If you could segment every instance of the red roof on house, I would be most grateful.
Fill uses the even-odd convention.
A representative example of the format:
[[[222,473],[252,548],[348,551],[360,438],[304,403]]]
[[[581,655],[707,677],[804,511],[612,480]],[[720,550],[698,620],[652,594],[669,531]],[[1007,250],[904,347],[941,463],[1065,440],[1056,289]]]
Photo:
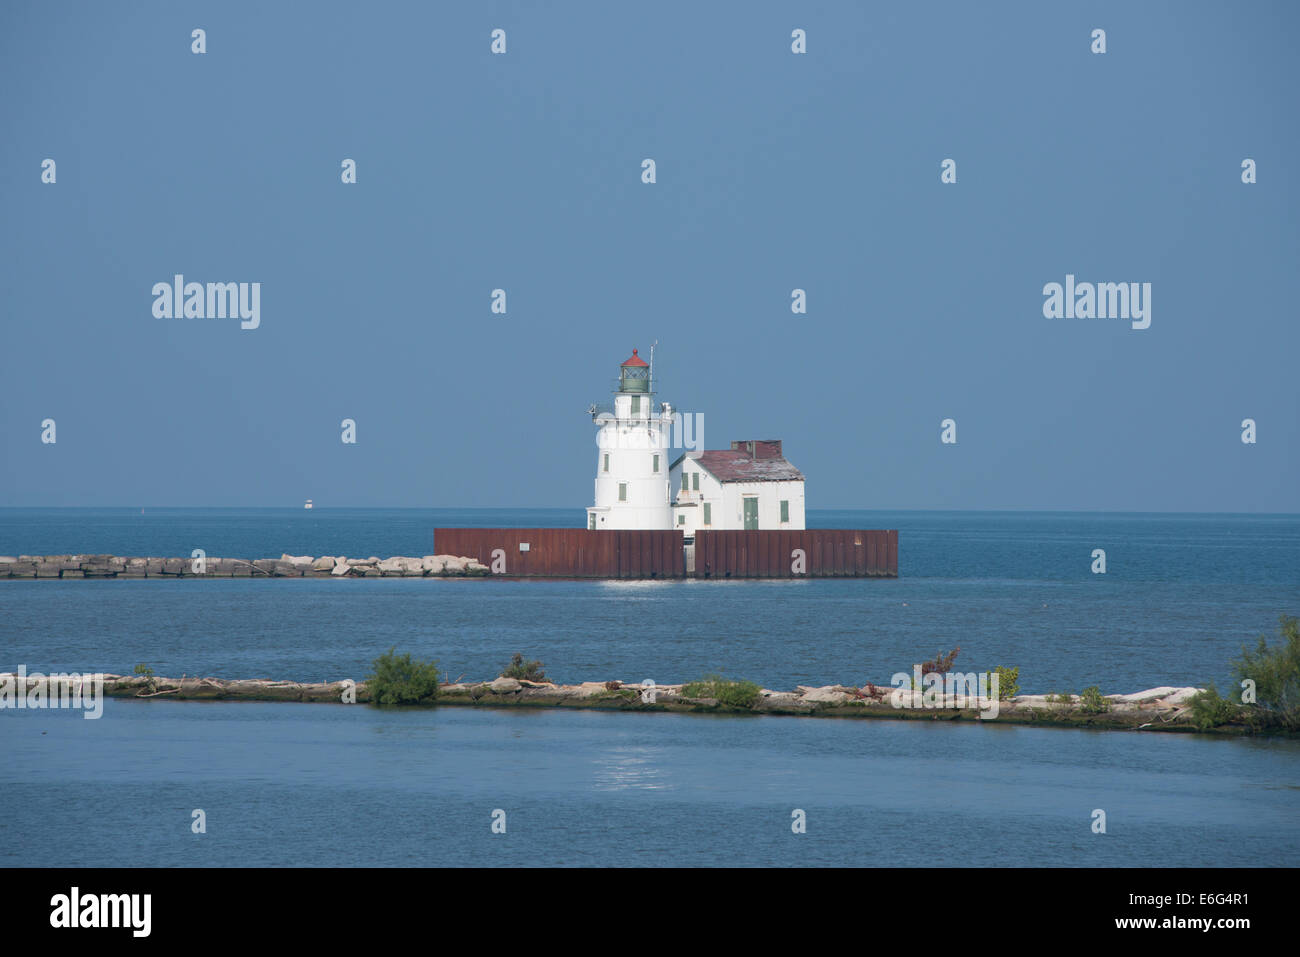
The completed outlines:
[[[772,454],[770,445],[767,455],[757,456],[745,448],[726,450],[706,450],[696,456],[682,457],[707,471],[721,482],[802,481],[805,477],[795,466],[779,454],[780,444],[774,442],[778,454]],[[674,468],[682,458],[672,464]]]
[[[632,356],[621,364],[623,366],[645,367],[649,365],[637,355],[637,349],[634,348]]]

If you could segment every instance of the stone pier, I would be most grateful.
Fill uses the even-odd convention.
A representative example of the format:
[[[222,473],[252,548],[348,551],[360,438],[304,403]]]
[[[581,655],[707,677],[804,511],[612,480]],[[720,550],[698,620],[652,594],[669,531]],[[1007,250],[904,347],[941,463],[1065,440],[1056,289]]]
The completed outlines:
[[[342,556],[292,556],[284,553],[280,557],[252,560],[206,556],[198,557],[132,557],[102,554],[0,556],[0,579],[60,578],[65,579],[113,578],[120,579],[165,578],[432,577],[482,577],[489,574],[488,567],[469,557],[449,555],[429,555],[421,557],[349,558]]]

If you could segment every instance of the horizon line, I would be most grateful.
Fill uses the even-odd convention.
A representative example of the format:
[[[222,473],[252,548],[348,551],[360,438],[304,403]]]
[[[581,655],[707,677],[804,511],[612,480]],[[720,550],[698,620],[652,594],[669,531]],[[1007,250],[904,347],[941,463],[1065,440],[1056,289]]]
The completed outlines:
[[[582,514],[587,506],[497,505],[490,506],[458,505],[314,505],[310,510],[298,505],[129,505],[0,505],[0,510],[90,510],[94,509],[117,510],[276,510],[299,511],[385,510],[434,511],[443,510],[482,511],[574,511]],[[1093,508],[1042,506],[992,506],[970,507],[828,505],[807,508],[807,512],[844,511],[887,512],[950,512],[1118,514],[1286,516],[1300,516],[1300,511],[1227,511],[1171,509]]]

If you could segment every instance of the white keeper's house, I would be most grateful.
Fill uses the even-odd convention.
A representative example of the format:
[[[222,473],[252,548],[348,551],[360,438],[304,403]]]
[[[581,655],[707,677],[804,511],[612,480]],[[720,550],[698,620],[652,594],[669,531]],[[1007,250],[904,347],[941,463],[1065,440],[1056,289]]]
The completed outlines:
[[[670,468],[670,485],[673,502],[673,526],[682,529],[690,539],[698,529],[805,530],[805,498],[803,474],[783,456],[781,440],[743,440],[731,442],[731,449],[688,452],[673,462]]]
[[[804,475],[783,456],[781,440],[732,441],[730,450],[688,451],[669,464],[673,409],[667,401],[654,408],[653,365],[644,361],[634,348],[632,356],[621,364],[612,407],[591,406],[588,411],[599,428],[595,504],[587,509],[588,529],[681,529],[690,540],[699,529],[805,530]]]

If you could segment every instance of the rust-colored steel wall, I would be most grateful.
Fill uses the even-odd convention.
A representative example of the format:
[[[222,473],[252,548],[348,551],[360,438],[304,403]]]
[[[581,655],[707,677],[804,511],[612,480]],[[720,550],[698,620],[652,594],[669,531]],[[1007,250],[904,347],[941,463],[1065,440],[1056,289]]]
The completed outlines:
[[[897,577],[897,530],[861,530],[817,529],[808,530],[698,530],[695,539],[695,578],[893,577]],[[805,573],[794,572],[796,548],[804,551]]]
[[[499,529],[435,528],[434,547],[437,553],[471,557],[492,568],[494,549],[504,550],[506,577],[608,578],[617,579],[684,578],[683,532],[674,530]],[[695,540],[695,578],[898,577],[898,534],[896,530],[815,530],[699,530]],[[795,549],[804,551],[804,573],[793,572]],[[528,543],[528,551],[520,551],[520,543]]]
[[[683,533],[679,530],[632,530],[436,528],[434,532],[434,547],[437,553],[473,558],[492,568],[494,550],[503,549],[505,562],[504,577],[616,578],[681,578],[685,576]],[[528,551],[520,551],[520,543],[527,543]]]

